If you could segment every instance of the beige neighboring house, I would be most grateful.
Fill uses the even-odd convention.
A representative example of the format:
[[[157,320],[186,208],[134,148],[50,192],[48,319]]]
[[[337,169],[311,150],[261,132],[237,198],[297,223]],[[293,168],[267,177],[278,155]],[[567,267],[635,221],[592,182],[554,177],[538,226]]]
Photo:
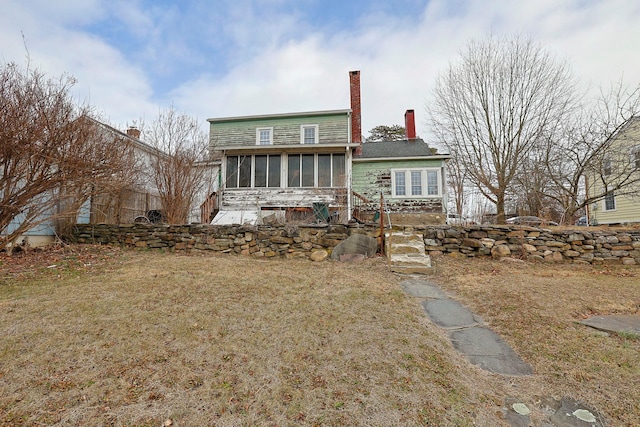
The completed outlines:
[[[603,160],[602,168],[587,178],[587,191],[590,197],[595,197],[600,194],[605,195],[602,199],[589,205],[588,220],[591,225],[611,225],[640,223],[640,117],[636,116],[628,120],[614,137]]]

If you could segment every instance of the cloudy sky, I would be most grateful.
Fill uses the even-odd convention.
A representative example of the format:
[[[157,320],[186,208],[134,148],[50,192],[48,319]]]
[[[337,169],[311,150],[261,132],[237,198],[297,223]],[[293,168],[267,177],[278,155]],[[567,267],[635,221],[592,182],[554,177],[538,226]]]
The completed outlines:
[[[631,85],[638,85],[640,75],[640,0],[537,0],[517,2],[510,0],[85,0],[0,0],[0,61],[24,63],[28,54],[32,65],[55,77],[66,72],[79,80],[73,91],[79,100],[95,107],[106,121],[124,129],[138,118],[149,120],[171,105],[206,124],[206,118],[349,108],[348,70],[361,70],[363,128],[364,132],[379,124],[402,124],[405,109],[416,109],[418,134],[427,134],[425,108],[436,76],[455,60],[469,39],[518,34],[529,36],[549,48],[558,58],[568,60],[579,80],[595,89],[622,78]]]

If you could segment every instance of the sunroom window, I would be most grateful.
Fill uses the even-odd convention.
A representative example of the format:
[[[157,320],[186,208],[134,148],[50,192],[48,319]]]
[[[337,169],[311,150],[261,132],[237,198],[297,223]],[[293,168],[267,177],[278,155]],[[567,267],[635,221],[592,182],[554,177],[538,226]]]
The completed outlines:
[[[227,188],[243,188],[247,187],[264,188],[282,187],[329,188],[344,187],[346,183],[346,154],[296,154],[285,155],[273,154],[238,156],[228,156],[225,163],[226,169],[225,183]],[[281,176],[286,178],[286,182],[281,182]]]

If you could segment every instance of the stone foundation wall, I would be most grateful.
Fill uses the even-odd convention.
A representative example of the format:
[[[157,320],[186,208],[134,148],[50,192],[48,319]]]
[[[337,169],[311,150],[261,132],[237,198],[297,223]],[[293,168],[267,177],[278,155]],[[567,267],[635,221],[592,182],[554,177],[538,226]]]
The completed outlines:
[[[350,235],[355,233],[366,234],[375,238],[380,230],[373,226],[356,226],[350,227],[342,225],[296,226],[233,226],[193,225],[164,225],[142,224],[111,225],[101,224],[79,224],[75,226],[71,241],[78,243],[94,243],[113,244],[141,248],[162,248],[180,251],[212,251],[224,253],[234,253],[259,257],[309,257],[318,250],[330,251]]]
[[[462,258],[480,256],[490,256],[495,258],[511,256],[531,261],[554,262],[566,262],[592,264],[611,262],[631,265],[640,264],[640,230],[596,230],[584,227],[571,230],[562,229],[546,229],[522,226],[488,226],[450,227],[451,226],[414,228],[416,232],[424,233],[426,251],[432,255],[445,254]]]

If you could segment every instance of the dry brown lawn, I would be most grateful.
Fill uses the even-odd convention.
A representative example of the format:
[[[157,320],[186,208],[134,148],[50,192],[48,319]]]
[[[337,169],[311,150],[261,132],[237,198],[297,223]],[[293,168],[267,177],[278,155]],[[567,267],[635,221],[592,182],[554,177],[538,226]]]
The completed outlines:
[[[506,396],[516,396],[533,408],[534,421],[541,418],[541,401],[569,395],[599,408],[611,426],[633,425],[640,417],[640,341],[631,336],[604,336],[574,322],[591,313],[631,313],[639,311],[639,268],[555,266],[438,258],[433,279],[476,311],[533,366],[537,374],[524,378],[504,377],[478,369],[453,350],[444,332],[426,320],[419,301],[404,294],[398,284],[404,279],[389,272],[382,257],[351,264],[214,255],[183,255],[150,251],[136,252],[115,248],[85,246],[0,258],[0,425],[24,426],[57,425],[175,426],[400,425],[467,426],[503,426],[501,409]]]

